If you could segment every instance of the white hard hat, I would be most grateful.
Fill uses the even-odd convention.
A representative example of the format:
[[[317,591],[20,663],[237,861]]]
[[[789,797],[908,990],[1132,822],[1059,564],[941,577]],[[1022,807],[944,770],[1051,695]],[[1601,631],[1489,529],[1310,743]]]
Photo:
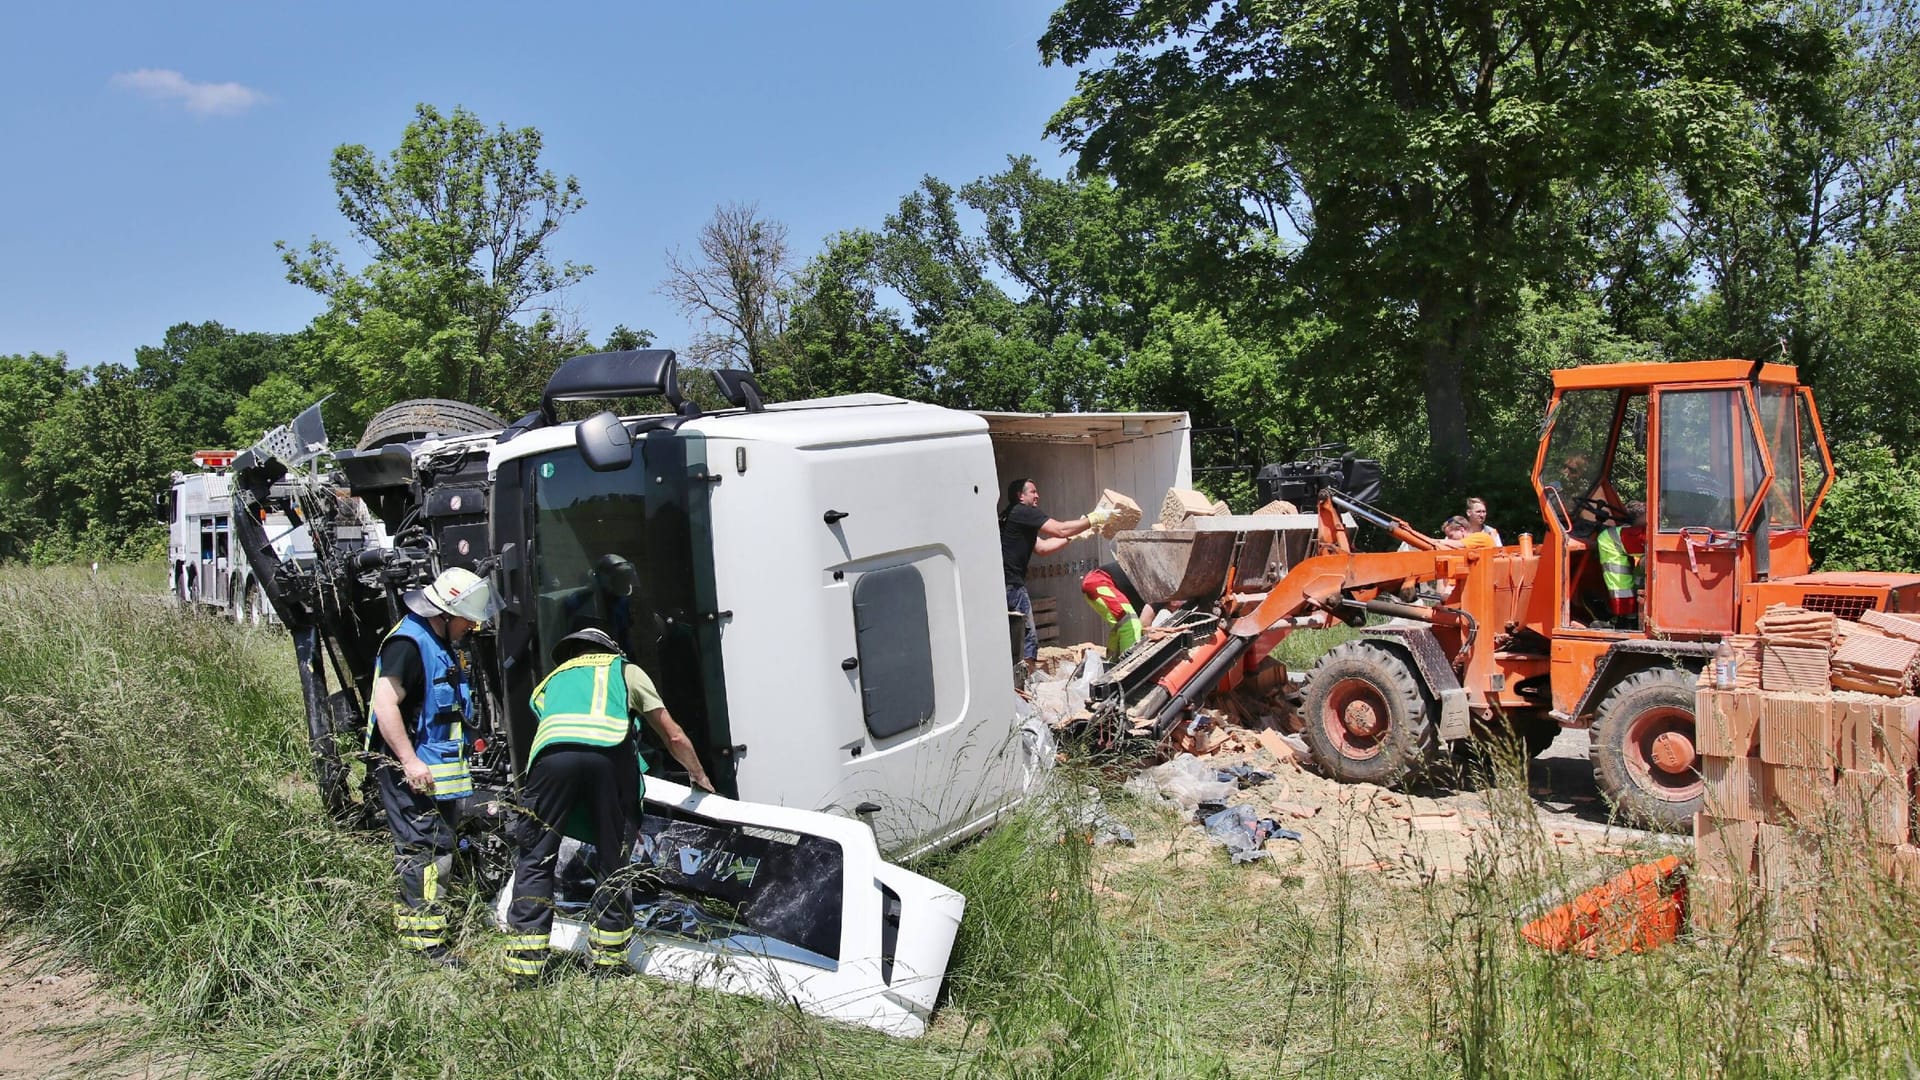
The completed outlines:
[[[406,593],[403,599],[407,607],[416,614],[428,618],[439,615],[463,618],[478,624],[485,624],[495,612],[490,582],[463,568],[455,567],[444,571],[427,587]]]

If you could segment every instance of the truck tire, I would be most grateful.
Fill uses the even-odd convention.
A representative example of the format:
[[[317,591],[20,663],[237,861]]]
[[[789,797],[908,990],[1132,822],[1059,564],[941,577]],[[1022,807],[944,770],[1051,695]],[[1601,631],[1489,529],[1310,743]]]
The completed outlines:
[[[433,435],[446,435],[499,430],[505,427],[505,421],[489,410],[464,403],[445,399],[412,399],[395,404],[377,413],[368,423],[356,448],[366,450],[393,443],[410,441]]]
[[[1372,640],[1345,642],[1326,653],[1308,673],[1302,713],[1306,721],[1303,736],[1325,773],[1342,782],[1367,782],[1394,788],[1425,771],[1437,747],[1436,727],[1427,700],[1400,654]]]
[[[1691,828],[1693,816],[1704,804],[1704,783],[1698,772],[1694,737],[1696,673],[1681,668],[1663,667],[1636,672],[1609,690],[1596,711],[1590,754],[1598,787],[1620,818],[1630,824],[1659,831],[1678,832]]]

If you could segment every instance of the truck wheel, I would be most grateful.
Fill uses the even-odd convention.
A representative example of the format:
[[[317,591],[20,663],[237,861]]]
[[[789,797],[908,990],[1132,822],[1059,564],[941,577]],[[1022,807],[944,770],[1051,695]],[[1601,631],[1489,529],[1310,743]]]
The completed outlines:
[[[1676,833],[1691,828],[1692,817],[1704,803],[1704,784],[1698,772],[1695,739],[1695,673],[1664,666],[1636,673],[1621,681],[1605,696],[1596,713],[1590,752],[1599,789],[1622,819],[1639,827]]]
[[[1303,709],[1305,738],[1317,763],[1332,777],[1343,782],[1368,782],[1391,788],[1425,769],[1437,744],[1435,725],[1417,681],[1398,654],[1376,643],[1362,640],[1344,643],[1327,652],[1307,675]]]
[[[250,625],[257,628],[263,626],[267,620],[267,606],[262,592],[256,583],[248,582],[245,589],[243,605],[246,621]]]
[[[373,449],[386,444],[410,441],[433,435],[446,435],[499,430],[507,423],[489,410],[464,403],[445,399],[412,399],[395,404],[379,412],[369,421],[357,446],[361,450]]]

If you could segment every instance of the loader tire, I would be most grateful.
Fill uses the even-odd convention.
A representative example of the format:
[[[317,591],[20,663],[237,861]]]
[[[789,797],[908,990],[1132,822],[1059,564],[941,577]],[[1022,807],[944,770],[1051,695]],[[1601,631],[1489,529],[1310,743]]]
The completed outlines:
[[[1607,694],[1596,711],[1590,752],[1597,786],[1622,822],[1666,833],[1690,830],[1693,816],[1704,804],[1704,783],[1698,772],[1695,738],[1695,673],[1680,668],[1662,667],[1638,672],[1622,680]]]
[[[369,421],[357,446],[361,450],[428,437],[498,430],[505,427],[505,421],[486,409],[460,402],[444,399],[414,399],[400,402],[379,412]]]
[[[1412,672],[1398,653],[1376,642],[1363,640],[1344,643],[1327,652],[1307,675],[1302,714],[1305,720],[1303,735],[1320,767],[1330,776],[1343,782],[1366,782],[1394,788],[1424,773],[1436,752],[1437,736],[1431,709]]]

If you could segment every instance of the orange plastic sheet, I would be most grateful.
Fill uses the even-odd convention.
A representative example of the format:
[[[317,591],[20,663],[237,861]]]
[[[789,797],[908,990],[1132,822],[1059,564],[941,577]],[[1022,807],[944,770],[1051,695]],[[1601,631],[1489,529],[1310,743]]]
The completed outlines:
[[[1577,953],[1588,958],[1643,952],[1671,943],[1679,932],[1686,895],[1682,858],[1671,856],[1636,865],[1606,882],[1585,891],[1525,925],[1520,933],[1528,942],[1549,951]]]

